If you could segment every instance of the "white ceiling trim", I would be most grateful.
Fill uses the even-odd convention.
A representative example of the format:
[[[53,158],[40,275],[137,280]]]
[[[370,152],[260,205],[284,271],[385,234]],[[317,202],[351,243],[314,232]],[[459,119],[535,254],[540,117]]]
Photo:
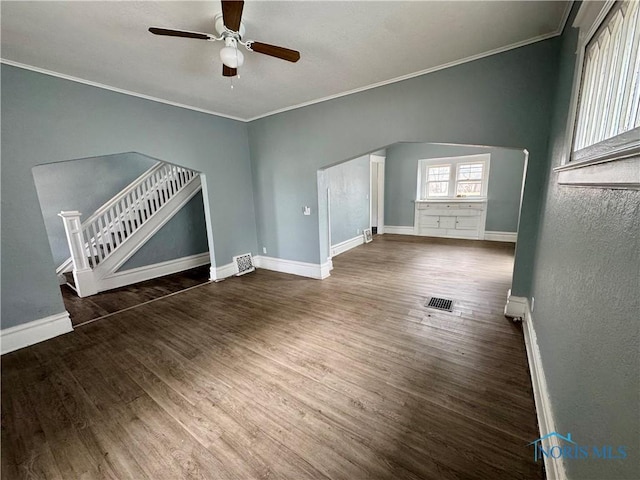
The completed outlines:
[[[229,115],[176,102],[124,89],[119,88],[73,76],[14,61],[6,59],[0,58],[0,63],[44,74],[103,89],[156,102],[187,109],[207,114],[226,118],[242,122],[246,122],[249,120]]]
[[[337,94],[269,112],[265,114],[249,118],[245,121],[249,122],[277,114],[330,100],[346,96],[360,92],[395,83],[463,64],[531,44],[558,36],[560,33],[554,32],[493,50],[427,69],[373,84]]]
[[[556,31],[475,55],[427,69],[337,94],[275,110],[254,117],[246,118],[237,117],[168,100],[112,86],[38,67],[6,59],[0,58],[0,63],[40,73],[107,90],[177,107],[247,123],[252,121],[288,111],[319,103],[402,81],[449,68],[528,45],[560,35],[564,31],[573,2],[567,2],[562,19]]]

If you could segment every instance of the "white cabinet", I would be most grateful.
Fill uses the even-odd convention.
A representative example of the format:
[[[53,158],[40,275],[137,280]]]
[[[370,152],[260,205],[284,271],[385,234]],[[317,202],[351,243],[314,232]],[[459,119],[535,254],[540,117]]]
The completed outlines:
[[[414,233],[417,235],[456,238],[482,239],[484,235],[484,228],[486,209],[486,201],[420,201],[415,203],[415,214]]]

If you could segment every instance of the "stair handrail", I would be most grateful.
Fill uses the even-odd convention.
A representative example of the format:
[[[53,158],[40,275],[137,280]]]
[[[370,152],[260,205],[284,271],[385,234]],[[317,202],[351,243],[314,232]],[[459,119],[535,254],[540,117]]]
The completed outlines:
[[[146,176],[141,183],[124,195],[118,195],[120,200],[112,202],[109,208],[100,215],[94,215],[94,220],[82,222],[82,235],[86,242],[86,253],[91,258],[94,267],[113,254],[120,247],[127,237],[139,229],[157,213],[162,206],[197,177],[198,173],[192,170],[166,163],[162,163],[157,170]]]
[[[132,220],[132,215],[136,215],[143,210],[146,218],[139,222],[144,223],[155,211],[149,212],[144,203],[161,190],[169,186],[168,197],[171,197],[198,175],[195,171],[164,162],[158,162],[151,167],[100,207],[91,215],[81,223],[80,232],[85,240],[84,249],[90,257],[98,256],[101,263],[112,252],[100,252],[99,240],[104,240],[105,236],[114,233],[117,224],[119,234],[123,229],[123,221]],[[56,269],[57,274],[67,271],[73,262],[71,256]],[[121,244],[121,240],[110,246],[113,251]],[[181,181],[177,180],[178,175],[183,175]],[[95,224],[101,218],[97,229]],[[128,232],[132,233],[133,228],[129,227]]]
[[[82,222],[82,228],[83,228],[105,213],[122,199],[145,181],[154,173],[162,168],[167,163],[163,162],[157,162],[128,185],[117,194],[102,205],[95,212]]]

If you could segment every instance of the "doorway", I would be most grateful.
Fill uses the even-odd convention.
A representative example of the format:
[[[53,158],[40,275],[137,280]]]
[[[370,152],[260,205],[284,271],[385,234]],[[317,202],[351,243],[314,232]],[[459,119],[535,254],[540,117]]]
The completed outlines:
[[[370,226],[373,234],[384,234],[384,193],[385,171],[385,156],[381,154],[370,154]]]

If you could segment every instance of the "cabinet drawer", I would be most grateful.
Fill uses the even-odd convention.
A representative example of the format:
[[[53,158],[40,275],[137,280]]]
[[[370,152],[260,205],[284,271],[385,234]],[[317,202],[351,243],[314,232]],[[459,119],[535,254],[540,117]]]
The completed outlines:
[[[456,219],[456,224],[455,228],[462,230],[477,230],[479,223],[479,216],[457,216]]]
[[[484,204],[482,203],[461,203],[459,204],[458,204],[457,208],[464,209],[484,210]]]

